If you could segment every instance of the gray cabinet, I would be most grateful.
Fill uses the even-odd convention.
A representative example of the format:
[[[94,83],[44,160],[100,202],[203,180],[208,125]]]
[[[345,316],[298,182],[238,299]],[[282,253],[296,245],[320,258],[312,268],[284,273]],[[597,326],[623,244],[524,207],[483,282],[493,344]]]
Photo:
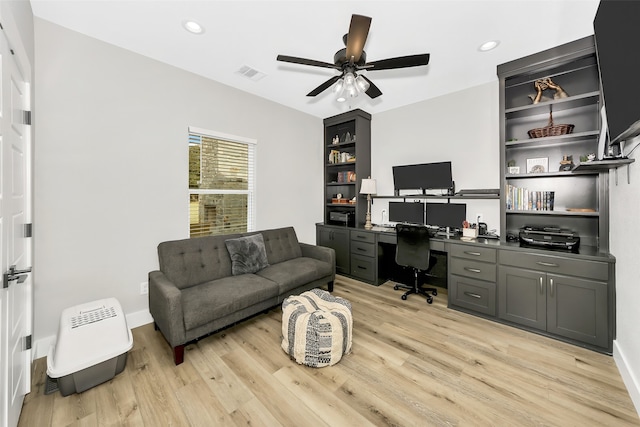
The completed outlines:
[[[449,267],[448,284],[449,304],[482,314],[492,316],[496,316],[496,249],[462,244],[449,244],[448,248],[449,254]]]
[[[316,243],[320,246],[332,248],[335,250],[336,260],[336,272],[343,274],[350,274],[350,236],[348,228],[322,225],[318,224],[316,227]]]
[[[500,264],[498,268],[498,317],[503,320],[589,345],[611,350],[611,325],[608,281],[610,274],[610,265],[605,262],[567,258],[545,254],[508,251],[500,251]]]
[[[362,230],[351,230],[350,235],[350,244],[351,260],[350,258],[351,275],[356,278],[370,283],[374,283],[376,279],[377,262],[376,261],[376,234]]]

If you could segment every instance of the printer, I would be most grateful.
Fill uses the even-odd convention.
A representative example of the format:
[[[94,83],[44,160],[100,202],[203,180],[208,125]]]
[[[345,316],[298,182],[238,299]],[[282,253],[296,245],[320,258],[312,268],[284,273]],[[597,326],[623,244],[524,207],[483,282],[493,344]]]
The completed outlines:
[[[554,249],[562,249],[577,252],[580,244],[580,237],[576,232],[558,227],[541,225],[524,225],[519,232],[519,239],[521,246],[527,246]]]

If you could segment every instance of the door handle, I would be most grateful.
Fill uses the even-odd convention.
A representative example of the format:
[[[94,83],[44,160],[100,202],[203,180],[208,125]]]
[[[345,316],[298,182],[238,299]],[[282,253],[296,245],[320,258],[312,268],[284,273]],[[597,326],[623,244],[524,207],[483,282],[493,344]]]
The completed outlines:
[[[549,296],[553,297],[554,295],[554,287],[553,278],[551,278],[550,281],[550,293],[551,295]]]
[[[540,286],[540,290],[541,296],[544,292],[543,282],[543,278],[541,275],[539,279]]]
[[[8,271],[3,274],[3,288],[8,288],[11,281],[16,281],[16,279],[19,284],[25,281],[27,277],[27,274],[31,272],[32,268],[28,267],[27,269],[21,270],[16,270],[16,265],[11,265]]]
[[[470,255],[475,256],[479,256],[482,254],[478,252],[466,251],[464,251],[464,253]]]
[[[479,269],[468,267],[464,267],[464,270],[474,273],[481,273],[481,270]]]

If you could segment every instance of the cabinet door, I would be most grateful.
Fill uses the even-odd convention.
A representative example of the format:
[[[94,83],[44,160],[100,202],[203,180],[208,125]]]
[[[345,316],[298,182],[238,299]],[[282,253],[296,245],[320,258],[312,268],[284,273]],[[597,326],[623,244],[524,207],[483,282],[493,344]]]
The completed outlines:
[[[341,229],[329,227],[318,227],[318,245],[332,248],[335,250],[336,260],[336,272],[344,274],[349,274],[350,270],[349,233],[347,229]]]
[[[500,265],[498,283],[498,314],[499,318],[519,324],[546,331],[546,274],[539,272],[514,268]]]
[[[604,347],[608,347],[607,308],[607,283],[559,275],[547,274],[548,303],[547,310],[547,330],[552,333],[590,344]]]

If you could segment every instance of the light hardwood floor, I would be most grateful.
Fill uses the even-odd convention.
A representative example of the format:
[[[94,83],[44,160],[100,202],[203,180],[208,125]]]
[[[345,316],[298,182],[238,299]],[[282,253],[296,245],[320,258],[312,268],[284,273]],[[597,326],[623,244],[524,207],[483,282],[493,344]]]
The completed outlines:
[[[363,426],[367,425],[432,426],[640,426],[640,421],[611,357],[448,309],[444,289],[429,306],[424,298],[413,295],[405,302],[389,283],[376,287],[338,276],[334,294],[351,300],[353,308],[353,351],[334,366],[317,369],[295,364],[281,349],[281,310],[277,308],[188,346],[183,364],[174,367],[169,346],[151,324],[134,329],[134,346],[128,357],[126,369],[110,381],[80,394],[63,397],[58,393],[44,395],[46,363],[44,357],[34,363],[32,392],[26,396],[19,426],[224,426],[231,425],[276,426]]]

